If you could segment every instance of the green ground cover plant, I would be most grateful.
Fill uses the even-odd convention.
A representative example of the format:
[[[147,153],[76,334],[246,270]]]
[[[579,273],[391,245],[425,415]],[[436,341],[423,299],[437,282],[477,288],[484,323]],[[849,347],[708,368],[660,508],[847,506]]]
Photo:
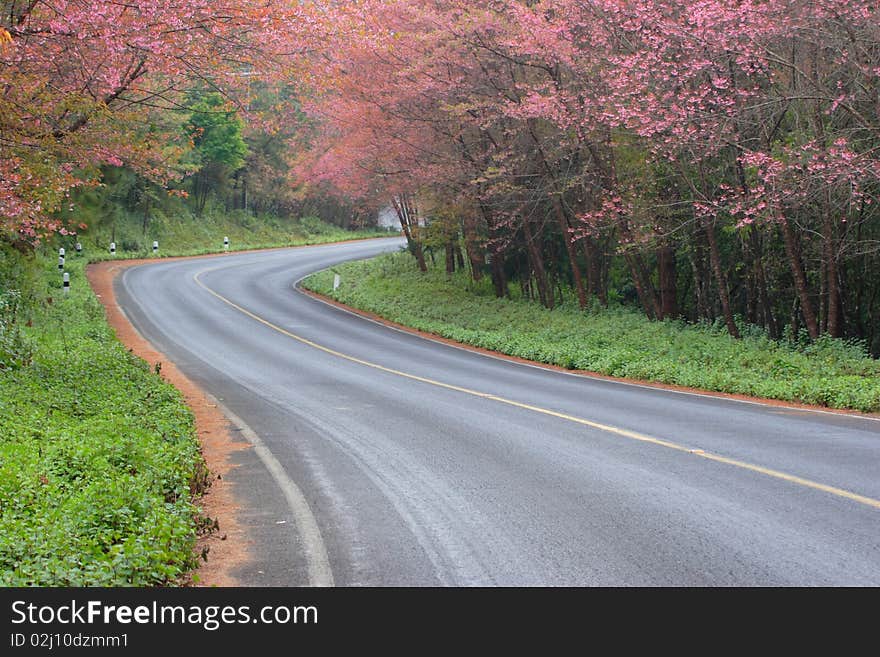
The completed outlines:
[[[0,294],[4,318],[0,341],[0,475],[0,584],[6,586],[57,585],[151,585],[178,582],[193,568],[198,512],[192,497],[204,488],[206,476],[191,416],[179,393],[122,346],[106,323],[103,309],[84,278],[85,258],[68,258],[67,269],[73,282],[71,295],[64,297],[56,263],[44,256],[30,262],[31,280],[23,292],[11,287],[8,275]]]
[[[595,305],[583,312],[571,301],[551,311],[520,297],[512,286],[510,299],[495,299],[489,279],[474,284],[464,271],[449,277],[437,267],[420,274],[410,256],[400,252],[370,260],[347,263],[309,277],[302,284],[307,288],[398,323],[472,345],[569,369],[752,396],[870,412],[880,411],[880,363],[868,356],[863,344],[823,337],[818,340],[774,341],[758,328],[742,326],[743,340],[732,339],[722,324],[689,325],[681,321],[651,322],[639,311],[621,306],[605,308]],[[333,274],[340,273],[341,287],[333,291]]]

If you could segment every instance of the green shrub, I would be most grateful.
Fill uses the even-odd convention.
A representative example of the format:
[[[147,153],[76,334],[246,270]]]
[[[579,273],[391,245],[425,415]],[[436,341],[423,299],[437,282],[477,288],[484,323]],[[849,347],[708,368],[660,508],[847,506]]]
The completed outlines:
[[[73,288],[69,297],[63,297],[54,258],[39,258],[43,270],[34,297],[41,302],[27,309],[33,326],[16,325],[21,339],[30,347],[30,357],[18,359],[18,367],[0,369],[0,586],[157,585],[177,582],[195,566],[194,550],[198,510],[192,498],[202,484],[204,470],[191,414],[177,392],[118,342],[105,322],[102,308],[84,279],[82,259],[68,259]],[[4,294],[7,306],[16,295]]]
[[[31,342],[23,333],[21,323],[21,293],[17,290],[0,291],[0,370],[15,370],[30,364],[33,353],[33,346]]]

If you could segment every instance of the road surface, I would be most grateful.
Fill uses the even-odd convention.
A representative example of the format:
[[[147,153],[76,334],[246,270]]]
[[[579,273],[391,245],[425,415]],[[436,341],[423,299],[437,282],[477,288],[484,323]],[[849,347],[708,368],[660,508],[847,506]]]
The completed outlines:
[[[399,238],[150,264],[128,269],[116,282],[117,300],[138,330],[219,402],[254,449],[237,452],[233,477],[237,494],[244,502],[242,520],[254,538],[253,559],[236,573],[244,584],[256,585],[880,585],[880,422],[874,419],[763,405],[587,378],[485,356],[387,328],[296,292],[295,283],[305,275],[343,261],[401,248]]]

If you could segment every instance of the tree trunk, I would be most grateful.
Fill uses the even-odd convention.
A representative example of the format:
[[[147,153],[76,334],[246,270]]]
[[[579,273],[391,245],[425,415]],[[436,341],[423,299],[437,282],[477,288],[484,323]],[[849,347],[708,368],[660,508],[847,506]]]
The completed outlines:
[[[503,270],[502,257],[500,250],[492,252],[491,258],[490,269],[492,277],[495,294],[497,298],[503,298],[508,295],[507,284],[507,280]]]
[[[830,188],[826,182],[822,199],[822,239],[823,265],[821,269],[822,291],[820,298],[826,301],[820,305],[820,328],[833,337],[840,337],[840,312],[838,284],[838,275],[834,225],[832,213],[832,201]],[[825,126],[821,103],[816,100],[812,118],[820,143],[824,143],[826,139]],[[811,66],[811,74],[818,79],[821,57],[819,51],[820,47],[817,42],[812,53]]]
[[[826,189],[825,196],[825,206],[823,216],[823,248],[825,263],[825,269],[827,308],[827,333],[831,336],[836,338],[841,336],[840,308],[840,299],[838,281],[839,274],[838,269],[835,230],[832,214],[830,192]]]
[[[501,243],[499,234],[490,214],[481,202],[480,205],[480,210],[485,220],[490,240],[490,252],[487,257],[490,259],[490,270],[495,294],[497,298],[503,298],[508,296],[508,284],[503,265],[504,259],[504,248]]]
[[[596,241],[592,236],[586,235],[581,243],[587,265],[587,288],[591,294],[599,298],[601,304],[607,307],[608,303],[607,292],[604,279],[601,259],[601,255],[597,246]]]
[[[773,312],[772,306],[770,300],[766,278],[762,260],[758,260],[757,267],[757,281],[760,300],[764,322],[771,338],[775,340],[780,338],[780,334],[779,327]]]
[[[548,282],[542,256],[530,226],[530,219],[526,216],[523,220],[523,229],[532,269],[534,273],[541,303],[545,307],[552,309],[554,306],[554,298]]]
[[[452,241],[448,241],[445,246],[445,267],[447,276],[450,277],[455,273],[455,255],[454,244]]]
[[[778,324],[774,315],[769,293],[763,256],[763,242],[756,227],[752,226],[749,230],[749,240],[753,254],[755,279],[759,305],[764,325],[773,339],[779,339],[780,335]]]
[[[554,210],[565,245],[569,260],[580,309],[584,309],[587,304],[587,298],[584,286],[581,272],[576,259],[576,253],[572,239],[570,225],[565,213],[560,199],[554,195],[552,201]]]
[[[672,318],[678,316],[677,299],[677,276],[675,251],[672,245],[666,242],[659,248],[657,253],[660,291],[661,319]]]
[[[645,303],[649,304],[654,318],[662,318],[662,314],[659,297],[656,290],[641,253],[635,253],[632,257],[636,272],[640,279],[641,285],[646,296]]]
[[[478,281],[482,278],[483,258],[481,251],[477,243],[476,218],[468,212],[464,218],[464,228],[465,248],[470,264],[472,280]]]
[[[780,221],[786,253],[790,264],[801,309],[809,335],[814,340],[819,337],[819,327],[814,307],[809,295],[808,285],[797,245],[796,236],[787,218],[783,215]]]
[[[639,301],[642,306],[644,311],[649,319],[653,319],[657,318],[657,306],[650,298],[642,275],[643,271],[643,265],[638,262],[637,254],[633,254],[629,252],[624,252],[624,259],[628,266],[637,294]]]
[[[413,213],[406,198],[402,196],[392,198],[392,203],[407,241],[408,246],[411,253],[416,260],[420,271],[427,272],[427,267],[424,256],[423,250],[419,241],[414,238],[412,227]]]
[[[742,338],[734,320],[730,304],[728,285],[721,260],[720,253],[715,232],[714,226],[705,219],[703,219],[703,226],[709,247],[710,256],[710,260],[715,277],[719,296],[726,325],[731,336],[737,339]]]
[[[757,283],[756,260],[752,242],[746,234],[740,234],[740,246],[744,263],[745,276],[744,277],[746,302],[745,314],[748,324],[759,325],[758,312],[758,298],[759,296]]]
[[[700,255],[695,246],[689,256],[692,272],[694,291],[694,298],[696,309],[696,314],[695,319],[710,319],[710,314],[708,305],[706,299],[705,282],[705,278],[702,273],[702,266],[697,261]]]

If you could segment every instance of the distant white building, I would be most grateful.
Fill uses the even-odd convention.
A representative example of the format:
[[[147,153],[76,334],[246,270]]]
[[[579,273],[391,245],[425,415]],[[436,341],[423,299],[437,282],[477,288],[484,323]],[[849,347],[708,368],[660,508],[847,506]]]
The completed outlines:
[[[380,209],[378,212],[377,221],[377,226],[381,228],[394,229],[398,230],[401,228],[398,216],[394,208],[390,203]],[[425,226],[426,224],[424,217],[419,217],[418,222],[420,226]]]
[[[380,209],[378,213],[377,222],[378,227],[383,228],[395,229],[400,229],[400,223],[397,214],[392,206],[389,204]]]

